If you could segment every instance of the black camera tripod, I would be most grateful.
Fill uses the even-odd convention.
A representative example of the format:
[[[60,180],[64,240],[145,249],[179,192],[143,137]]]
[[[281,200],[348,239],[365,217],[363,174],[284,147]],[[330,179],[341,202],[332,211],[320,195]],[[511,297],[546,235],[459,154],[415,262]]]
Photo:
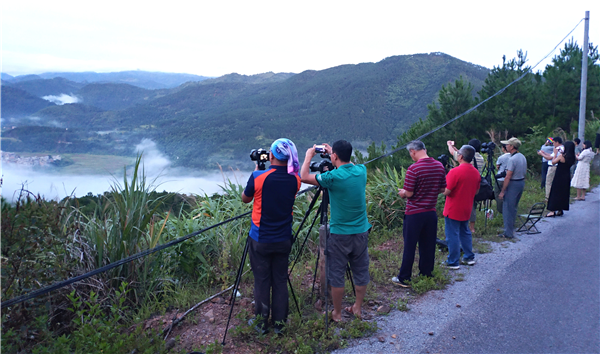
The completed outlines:
[[[490,183],[490,185],[496,185],[499,191],[501,187],[498,182],[496,176],[496,167],[494,161],[494,153],[493,149],[487,149],[487,160],[485,164],[481,174],[481,178],[486,178]],[[495,193],[492,199],[483,200],[484,214],[485,219],[484,224],[484,228],[487,229],[487,214],[491,207],[492,200],[496,198]],[[479,209],[481,211],[481,203]]]

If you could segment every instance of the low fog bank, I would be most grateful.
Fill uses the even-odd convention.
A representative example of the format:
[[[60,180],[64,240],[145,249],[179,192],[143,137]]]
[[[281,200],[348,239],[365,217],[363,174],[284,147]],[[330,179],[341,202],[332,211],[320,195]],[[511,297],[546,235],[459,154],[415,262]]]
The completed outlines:
[[[60,173],[60,169],[51,169],[2,163],[2,188],[1,195],[12,203],[16,200],[22,188],[37,195],[38,194],[48,200],[59,200],[67,196],[81,197],[91,193],[95,195],[104,193],[117,183],[123,186],[123,175],[100,174],[88,175],[76,175]],[[144,170],[147,182],[152,184],[158,192],[165,191],[186,194],[209,195],[222,192],[222,187],[229,181],[235,184],[245,184],[250,171],[243,172],[239,171],[210,172],[187,169],[178,167],[173,169],[169,160],[157,150],[155,143],[145,138],[141,143],[136,146],[135,151],[143,156],[140,168]],[[131,180],[132,168],[128,168],[128,181]]]
[[[112,175],[108,172],[101,174],[66,174],[59,168],[25,166],[8,163],[2,163],[2,186],[0,195],[12,203],[17,199],[22,188],[47,200],[59,200],[67,196],[82,197],[90,193],[97,195],[108,191],[117,183],[123,186],[123,174],[117,175]],[[229,183],[245,186],[255,164],[248,159],[248,170],[204,171],[172,166],[171,161],[161,153],[154,142],[148,139],[144,139],[132,150],[143,157],[139,172],[143,169],[147,182],[152,184],[158,192],[164,191],[184,194],[209,195],[222,192],[222,187]],[[127,166],[128,181],[131,181],[133,166]]]
[[[109,191],[116,182],[123,186],[123,176],[99,175],[65,175],[55,171],[47,171],[25,167],[18,167],[13,165],[3,164],[2,169],[2,185],[1,196],[13,203],[18,198],[19,192],[22,188],[37,195],[38,194],[48,200],[59,200],[67,196],[81,197],[86,195],[90,192],[95,195]],[[186,194],[211,195],[222,191],[221,186],[225,184],[222,173],[213,173],[202,176],[192,176],[164,174],[158,176],[147,175],[147,181],[152,182],[158,192],[166,191]],[[234,174],[230,172],[224,176],[234,183],[246,184],[239,176],[246,174],[238,172]]]

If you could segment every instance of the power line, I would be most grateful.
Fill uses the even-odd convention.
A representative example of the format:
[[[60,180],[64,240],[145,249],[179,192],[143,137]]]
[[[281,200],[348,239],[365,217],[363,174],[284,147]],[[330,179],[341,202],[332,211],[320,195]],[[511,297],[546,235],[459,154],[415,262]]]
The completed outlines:
[[[2,302],[1,307],[2,309],[34,298],[90,277],[104,272],[119,266],[149,255],[180,243],[211,229],[223,225],[251,214],[251,212],[247,212],[242,214],[177,239],[149,250],[144,251],[112,263],[79,276],[74,277],[54,284],[31,292],[27,294]],[[564,41],[585,19],[584,17],[550,52],[535,65],[527,70],[520,76],[494,94],[468,110],[415,139],[420,140],[443,128],[462,117],[470,113],[486,102],[502,93],[509,87],[523,78],[556,50]],[[385,157],[387,157],[405,148],[409,144],[405,144],[387,153],[382,155],[364,163],[365,165]],[[316,188],[314,185],[296,193],[298,196]]]
[[[447,121],[439,126],[435,128],[415,139],[416,140],[421,140],[426,137],[434,133],[443,128],[462,117],[472,112],[485,103],[495,97],[501,94],[509,87],[523,78],[528,74],[549,56],[555,52],[555,51],[564,41],[581,23],[586,18],[582,18],[579,22],[557,45],[545,56],[537,63],[532,67],[527,70],[520,76],[498,91],[493,95],[482,101],[473,107],[469,109],[461,114]],[[385,157],[388,157],[397,152],[405,148],[409,144],[407,143],[390,152],[370,160],[364,163],[365,165]]]

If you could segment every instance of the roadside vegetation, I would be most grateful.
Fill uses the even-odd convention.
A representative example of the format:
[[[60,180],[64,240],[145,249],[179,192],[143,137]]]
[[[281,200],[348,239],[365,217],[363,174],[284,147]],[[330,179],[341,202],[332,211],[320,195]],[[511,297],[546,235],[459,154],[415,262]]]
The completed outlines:
[[[202,233],[184,242],[25,302],[3,309],[1,350],[13,353],[91,353],[142,353],[203,351],[208,353],[267,352],[303,353],[326,352],[345,346],[349,340],[369,335],[377,330],[377,316],[383,316],[393,309],[410,310],[410,301],[428,291],[442,289],[452,281],[462,281],[460,275],[453,279],[438,265],[447,255],[440,249],[436,254],[436,265],[433,278],[418,277],[416,266],[410,290],[400,289],[389,282],[399,268],[403,251],[402,226],[405,204],[397,195],[397,189],[403,186],[405,169],[412,163],[404,150],[369,164],[366,211],[373,226],[369,242],[372,281],[368,287],[362,320],[348,318],[340,324],[330,323],[326,332],[322,312],[326,307],[319,299],[320,284],[314,276],[318,249],[318,224],[311,228],[316,208],[308,216],[293,247],[291,259],[297,263],[290,277],[298,303],[290,299],[290,320],[284,335],[258,335],[246,323],[252,316],[252,273],[244,272],[226,345],[220,345],[228,313],[230,292],[212,300],[169,329],[169,325],[195,304],[231,286],[235,281],[250,223],[249,218],[241,218]],[[153,181],[147,180],[138,158],[130,175],[113,182],[111,190],[101,194],[50,202],[24,190],[14,204],[1,199],[1,260],[2,300],[6,301],[69,278],[80,275],[250,211],[252,207],[240,201],[243,187],[229,181],[223,185],[220,195],[189,196],[157,192]],[[530,165],[519,213],[526,213],[534,203],[545,200],[539,185],[540,158],[535,153],[547,136],[561,135],[570,140],[577,128],[571,119],[565,127],[562,115],[550,120],[508,121],[503,127],[480,117],[470,116],[424,139],[432,158],[444,153],[445,140],[456,140],[458,146],[472,138],[498,143],[514,130],[524,144],[522,150]],[[415,124],[398,139],[398,147],[440,123],[470,108],[473,103],[470,90],[464,101],[454,100],[465,88],[458,80],[439,91],[439,103],[429,106],[430,119]],[[490,252],[489,242],[506,242],[496,237],[503,219],[492,201],[493,218],[486,218],[483,210],[478,212],[474,247],[478,253]],[[498,77],[510,78],[522,72],[525,59],[520,53],[518,58],[493,70],[481,91],[490,91],[499,85]],[[529,99],[520,91],[510,89],[502,100],[490,101],[481,110],[489,116],[506,114],[513,99]],[[294,231],[299,228],[314,194],[309,192],[298,197],[294,209]],[[357,152],[354,161],[360,163],[384,154],[387,146],[372,144],[365,155]],[[442,212],[444,200],[440,195],[437,206],[439,239],[445,239]],[[591,139],[600,125],[600,119],[592,118],[586,124],[586,138]],[[345,304],[353,303],[352,286],[347,282]],[[534,81],[528,81],[524,91],[538,89]],[[590,80],[590,89],[600,89],[598,81]],[[598,185],[600,178],[593,174],[591,184]],[[566,102],[572,105],[574,97],[564,96]],[[306,237],[306,248],[300,253],[300,247]],[[524,105],[514,105],[515,109],[526,109]],[[518,118],[527,114],[514,111]]]

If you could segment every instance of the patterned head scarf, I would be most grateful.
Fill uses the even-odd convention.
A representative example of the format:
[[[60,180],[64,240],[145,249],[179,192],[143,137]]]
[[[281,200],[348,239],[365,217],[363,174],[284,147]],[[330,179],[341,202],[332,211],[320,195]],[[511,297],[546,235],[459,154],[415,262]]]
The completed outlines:
[[[297,150],[294,143],[290,140],[286,138],[280,138],[273,142],[270,149],[274,157],[279,160],[283,161],[287,160],[288,174],[297,174],[300,168],[298,157]]]

